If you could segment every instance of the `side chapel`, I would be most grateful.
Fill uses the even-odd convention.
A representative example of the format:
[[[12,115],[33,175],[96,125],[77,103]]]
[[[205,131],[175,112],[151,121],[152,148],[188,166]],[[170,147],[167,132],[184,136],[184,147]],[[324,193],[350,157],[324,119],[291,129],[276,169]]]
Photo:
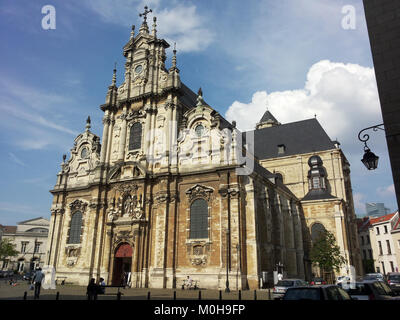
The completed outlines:
[[[308,256],[314,228],[324,228],[333,232],[347,261],[343,273],[352,265],[358,268],[359,260],[353,203],[351,192],[349,164],[337,143],[331,141],[316,119],[281,125],[268,110],[254,131],[242,133],[205,102],[201,88],[197,95],[181,81],[174,48],[171,68],[165,66],[168,43],[157,37],[156,17],[150,33],[147,23],[147,7],[143,22],[137,34],[133,25],[129,41],[122,49],[126,59],[124,81],[117,87],[115,69],[104,104],[99,107],[104,113],[102,139],[90,131],[91,123],[88,117],[85,131],[76,137],[69,159],[64,156],[53,193],[46,263],[56,269],[57,278],[79,285],[87,285],[90,278],[104,278],[107,284],[120,284],[125,272],[130,272],[131,287],[178,288],[189,274],[203,288],[225,289],[227,276],[231,289],[255,289],[261,286],[262,278],[271,282],[273,271],[278,269],[289,277],[310,278],[313,271]]]

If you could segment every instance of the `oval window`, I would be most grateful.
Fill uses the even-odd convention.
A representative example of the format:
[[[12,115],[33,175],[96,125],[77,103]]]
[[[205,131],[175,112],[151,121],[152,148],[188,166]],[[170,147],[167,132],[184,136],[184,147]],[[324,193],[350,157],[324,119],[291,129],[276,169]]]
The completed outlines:
[[[200,124],[196,126],[195,131],[196,135],[199,137],[201,137],[203,135],[204,131],[204,127]]]
[[[83,159],[87,158],[88,154],[87,148],[86,147],[82,149],[81,152],[81,158]]]
[[[136,73],[138,74],[141,73],[142,69],[142,65],[138,65],[137,67],[136,65],[135,72]]]

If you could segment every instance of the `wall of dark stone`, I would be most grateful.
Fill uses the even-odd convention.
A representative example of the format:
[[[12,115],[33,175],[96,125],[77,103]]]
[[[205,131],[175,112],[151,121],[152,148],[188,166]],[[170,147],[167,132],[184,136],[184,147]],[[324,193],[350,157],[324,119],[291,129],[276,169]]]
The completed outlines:
[[[400,0],[363,0],[370,42],[378,88],[389,153],[394,181],[398,207],[400,207]]]

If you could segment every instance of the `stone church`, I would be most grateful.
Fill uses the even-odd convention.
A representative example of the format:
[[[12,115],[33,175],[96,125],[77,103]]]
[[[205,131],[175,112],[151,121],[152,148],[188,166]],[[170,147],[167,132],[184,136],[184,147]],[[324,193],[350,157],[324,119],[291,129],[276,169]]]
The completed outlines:
[[[361,270],[350,180],[349,164],[337,142],[332,142],[316,119],[280,124],[268,110],[252,132],[241,132],[204,101],[201,88],[196,94],[181,81],[174,48],[170,69],[165,65],[168,42],[157,37],[156,17],[150,32],[147,22],[147,9],[137,35],[133,25],[129,41],[122,49],[126,59],[124,81],[117,87],[115,70],[103,104],[99,108],[104,112],[102,138],[92,134],[89,117],[84,132],[77,136],[68,159],[64,156],[53,193],[46,263],[56,269],[57,278],[69,283],[87,285],[90,278],[104,278],[108,285],[119,284],[127,273],[131,287],[178,288],[189,274],[203,288],[224,289],[228,283],[231,289],[257,289],[266,281],[272,282],[273,271],[278,270],[288,277],[310,279],[313,270],[308,255],[314,230],[326,229],[333,232],[347,262],[342,271],[345,275],[351,265]]]

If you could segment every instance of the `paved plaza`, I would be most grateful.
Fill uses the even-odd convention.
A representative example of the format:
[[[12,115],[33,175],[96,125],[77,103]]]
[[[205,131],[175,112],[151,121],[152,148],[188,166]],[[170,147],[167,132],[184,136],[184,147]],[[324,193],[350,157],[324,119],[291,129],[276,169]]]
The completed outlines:
[[[202,300],[220,300],[220,291],[207,289],[193,290],[169,289],[151,289],[145,288],[141,289],[129,288],[125,289],[121,288],[121,300],[147,300],[150,291],[150,300],[174,300],[174,292],[176,292],[176,300],[199,300],[199,291]],[[57,285],[56,289],[50,290],[41,289],[40,300],[56,300],[57,292],[59,293],[58,300],[87,300],[86,287],[82,286],[68,285]],[[19,280],[16,286],[12,286],[5,280],[0,280],[0,300],[23,300],[26,291],[26,300],[33,300],[33,290],[29,290],[29,285],[27,281]],[[244,290],[240,292],[240,300],[269,300],[269,290]],[[99,295],[97,300],[116,300],[117,296],[118,288],[107,288],[106,293],[115,293],[115,295]],[[239,291],[233,289],[229,294],[222,290],[222,300],[239,300]]]

